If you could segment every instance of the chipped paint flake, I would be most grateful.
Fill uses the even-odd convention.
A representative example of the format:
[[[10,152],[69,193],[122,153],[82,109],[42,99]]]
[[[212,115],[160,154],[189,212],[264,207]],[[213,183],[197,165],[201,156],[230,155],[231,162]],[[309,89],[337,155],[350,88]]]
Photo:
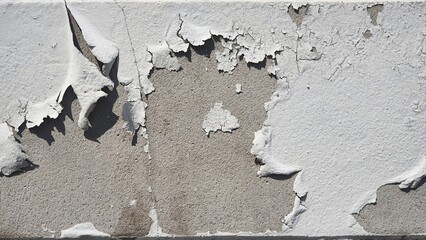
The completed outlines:
[[[123,128],[127,129],[130,132],[135,132],[140,127],[144,127],[145,125],[145,109],[148,105],[144,102],[139,100],[138,101],[126,102],[123,106],[123,117],[124,123]]]
[[[148,51],[152,54],[152,62],[155,68],[159,69],[163,69],[164,68],[170,71],[176,71],[180,69],[180,65],[177,58],[173,56],[171,51],[168,46],[164,41],[162,44],[148,47]]]
[[[202,126],[208,136],[211,132],[217,132],[219,129],[223,132],[231,132],[236,129],[240,127],[238,120],[236,117],[232,116],[230,111],[222,108],[222,103],[215,103],[214,107],[211,108],[209,112],[204,118],[204,120]]]
[[[218,70],[229,73],[232,73],[238,63],[237,51],[235,50],[231,50],[227,48],[225,48],[222,52],[216,51],[216,59],[218,63],[217,68]]]
[[[239,83],[238,82],[235,86],[235,90],[237,94],[239,94],[243,92],[242,89],[242,85]]]
[[[119,50],[115,43],[114,43],[101,34],[90,22],[86,17],[78,11],[73,10],[72,6],[68,6],[69,10],[71,11],[73,16],[77,22],[82,32],[84,38],[87,43],[91,49],[91,51],[98,61],[103,62],[103,72],[107,77],[119,53]]]
[[[40,103],[29,103],[27,109],[27,113],[25,117],[27,122],[26,121],[26,125],[28,128],[32,128],[38,126],[43,122],[46,117],[50,118],[55,119],[60,115],[58,114],[62,111],[62,107],[55,99],[51,99]]]
[[[110,237],[110,234],[105,233],[98,230],[95,227],[91,222],[84,222],[86,223],[81,223],[76,225],[72,227],[61,231],[60,239],[61,238],[79,238],[84,236],[101,237]]]
[[[27,160],[28,156],[24,153],[22,145],[15,141],[13,134],[13,132],[7,123],[0,123],[0,173],[4,174],[4,175],[8,176],[15,172],[19,171],[23,168],[28,167],[29,163]]]
[[[79,114],[78,125],[80,128],[86,130],[90,126],[88,118],[90,114],[93,110],[99,98],[105,97],[108,94],[101,89],[107,86],[111,88],[114,86],[112,81],[101,74],[95,65],[87,59],[79,52],[74,47],[71,52],[71,61],[68,73],[67,80],[69,84],[73,89],[78,99],[81,109]],[[60,95],[60,101],[64,95]],[[61,92],[65,93],[65,91]]]
[[[209,27],[203,26],[199,26],[192,23],[184,20],[180,29],[179,33],[182,37],[182,38],[190,43],[194,46],[200,46],[204,45],[205,41],[211,38],[211,35]]]

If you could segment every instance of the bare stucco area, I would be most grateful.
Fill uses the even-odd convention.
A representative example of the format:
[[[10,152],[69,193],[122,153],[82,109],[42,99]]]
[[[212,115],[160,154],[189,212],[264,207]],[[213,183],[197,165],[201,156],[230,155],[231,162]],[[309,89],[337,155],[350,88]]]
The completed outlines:
[[[0,173],[0,238],[72,238],[80,236],[117,237],[149,237],[168,238],[190,236],[224,239],[251,236],[275,239],[282,235],[299,236],[359,238],[384,236],[389,239],[409,236],[413,239],[421,238],[426,232],[426,194],[421,163],[402,171],[402,177],[383,182],[365,195],[346,195],[361,200],[359,211],[343,211],[355,221],[344,223],[350,227],[341,233],[332,229],[313,232],[295,229],[299,220],[306,225],[306,215],[325,222],[311,221],[315,225],[327,227],[328,222],[341,222],[340,214],[328,212],[314,206],[323,199],[341,199],[328,202],[333,206],[352,200],[339,195],[347,191],[345,176],[355,182],[376,182],[379,177],[367,173],[376,168],[378,174],[398,168],[392,155],[398,143],[381,146],[370,132],[379,132],[384,143],[393,135],[376,126],[387,125],[388,118],[397,133],[404,126],[400,138],[406,140],[408,147],[399,150],[408,155],[424,144],[423,107],[426,49],[426,29],[415,23],[424,15],[425,3],[389,4],[338,4],[224,3],[194,3],[194,7],[181,3],[150,3],[138,13],[138,2],[117,1],[91,4],[70,0],[64,10],[70,29],[70,42],[85,59],[73,67],[80,71],[81,84],[73,82],[55,98],[61,108],[56,116],[50,111],[38,126],[31,118],[30,106],[25,105],[26,123],[13,133],[17,144],[21,144],[30,163],[10,175]],[[165,42],[139,47],[142,41],[137,32],[141,13],[160,19],[149,23],[158,28],[169,18],[174,20],[166,26]],[[246,28],[237,26],[240,20],[253,21],[243,13],[242,9],[254,14],[261,9],[273,16],[285,16],[270,26],[262,16],[255,17],[266,22]],[[223,7],[222,17],[232,19],[231,11],[240,17],[231,24],[235,34],[212,27],[207,32],[202,23],[222,24],[211,11]],[[378,107],[363,116],[364,102],[375,107],[381,103],[386,110],[401,107],[404,118],[391,118]],[[367,164],[351,170],[358,152],[364,153],[366,144],[372,146],[362,160],[374,162],[368,170]],[[93,14],[114,8],[120,19],[102,22],[104,16]],[[362,135],[350,134],[350,127],[338,132],[344,122],[357,123],[353,119],[366,123],[353,131]],[[284,35],[284,43],[269,54],[265,46],[279,38]],[[346,151],[343,161],[325,162],[323,151],[334,157]],[[326,25],[347,14],[348,27]],[[385,153],[389,160],[389,166],[374,165],[375,159],[381,159]],[[318,174],[310,175],[308,166],[299,169],[298,161],[316,167]],[[125,77],[130,72],[136,75],[140,86]],[[43,109],[60,109],[49,100]],[[175,8],[179,15],[175,18],[166,13]],[[346,114],[333,125],[334,117],[342,112]],[[344,107],[324,118],[329,109]],[[79,86],[91,81],[99,82],[87,88]],[[332,143],[343,136],[348,138],[338,142],[336,151]],[[407,10],[413,10],[415,16],[405,16]],[[156,31],[144,37],[156,39]],[[306,185],[309,181],[316,180],[318,186]],[[10,3],[2,14],[14,9]],[[266,31],[257,39],[256,31]],[[293,159],[298,165],[285,165]],[[405,21],[396,22],[400,13]],[[41,15],[33,15],[31,21],[39,19]],[[346,142],[352,149],[341,147]],[[284,22],[286,30],[278,29]]]
[[[291,210],[294,196],[291,179],[285,180],[270,178],[257,178],[255,159],[247,150],[251,145],[251,140],[254,130],[260,127],[264,118],[263,103],[267,101],[274,88],[275,80],[264,71],[253,66],[250,68],[241,61],[233,74],[219,73],[216,68],[216,61],[210,52],[211,43],[207,48],[197,48],[179,59],[183,70],[178,72],[154,71],[151,78],[157,89],[149,98],[150,107],[147,112],[148,126],[152,126],[150,133],[150,149],[153,157],[154,175],[159,176],[153,183],[153,189],[157,202],[157,209],[162,228],[166,232],[181,235],[220,231],[225,232],[263,232],[267,230],[280,230],[281,226],[282,213]],[[230,133],[217,132],[208,137],[200,126],[204,117],[214,103],[220,103],[238,118],[241,127]],[[243,92],[237,95],[235,87],[238,82],[242,85]]]

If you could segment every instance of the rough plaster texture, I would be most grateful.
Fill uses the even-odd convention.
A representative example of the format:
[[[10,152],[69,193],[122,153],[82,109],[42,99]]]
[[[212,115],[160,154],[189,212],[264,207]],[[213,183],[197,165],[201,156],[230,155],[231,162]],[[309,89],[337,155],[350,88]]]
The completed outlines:
[[[276,79],[269,77],[268,72],[281,78],[278,67],[266,69],[274,60],[263,61],[259,64],[247,66],[243,61],[237,62],[234,53],[223,48],[226,44],[216,44],[216,49],[224,54],[210,53],[214,45],[202,35],[192,35],[191,30],[198,29],[188,23],[181,26],[183,37],[195,45],[208,45],[194,48],[185,54],[177,54],[180,58],[172,58],[164,52],[164,44],[148,49],[152,55],[152,62],[156,68],[167,68],[151,72],[149,80],[157,89],[144,100],[148,107],[146,114],[149,138],[149,146],[145,139],[124,132],[120,127],[129,123],[129,110],[127,101],[131,102],[121,86],[115,90],[107,91],[108,97],[100,100],[89,120],[92,127],[83,133],[70,121],[79,109],[69,89],[63,102],[64,111],[57,120],[47,120],[39,127],[23,131],[21,140],[35,164],[25,170],[33,170],[6,180],[0,189],[4,223],[0,227],[2,236],[59,236],[60,231],[86,221],[94,223],[97,229],[115,236],[142,236],[148,234],[152,222],[148,214],[155,210],[164,233],[190,235],[209,232],[246,233],[261,233],[268,230],[281,231],[283,217],[292,210],[294,195],[292,188],[293,182],[289,177],[255,178],[255,173],[258,168],[248,150],[251,146],[252,134],[261,127],[266,115],[263,106],[276,88]],[[356,219],[368,232],[384,234],[424,233],[424,208],[420,207],[424,198],[424,189],[404,193],[392,186],[384,186],[378,192],[378,205],[366,207]],[[207,137],[201,127],[202,121],[214,102],[222,102],[240,121],[242,127],[231,133],[216,132]],[[319,61],[324,54],[305,42],[298,41],[299,54],[296,47],[296,66],[299,74],[312,67],[310,61]],[[304,21],[305,14],[312,15],[307,6],[295,7],[290,6],[287,13],[295,26],[301,27]],[[372,25],[377,26],[382,20],[379,15],[383,10],[383,5],[369,5],[366,9]],[[30,209],[34,218],[25,218],[25,214],[12,214],[18,209]],[[245,52],[246,61],[259,61],[255,53]],[[361,34],[366,39],[375,38],[374,31],[368,29]],[[80,48],[92,63],[96,63],[86,46]],[[341,77],[340,65],[346,62],[346,57],[330,77]],[[242,84],[244,91],[238,95],[235,91],[235,84]],[[409,62],[410,67],[421,69],[418,62]],[[233,73],[233,75],[218,73],[217,68]],[[79,32],[75,31],[79,43],[84,39]],[[68,217],[59,220],[64,211],[63,204]],[[110,77],[117,83],[117,72]],[[98,68],[107,74],[106,65]],[[126,19],[125,7],[119,6]],[[45,199],[50,195],[58,196],[53,199]],[[307,84],[308,90],[315,85]],[[59,159],[54,164],[50,159]],[[168,72],[181,68],[179,72]],[[401,208],[401,198],[405,200]],[[223,65],[224,59],[229,62]]]
[[[98,230],[115,235],[144,235],[148,233],[151,222],[148,213],[150,209],[147,179],[148,173],[146,166],[147,157],[140,142],[132,147],[132,135],[122,130],[121,107],[119,103],[123,101],[123,91],[120,98],[116,90],[100,101],[91,120],[97,126],[85,132],[81,131],[75,123],[76,112],[80,109],[72,91],[67,91],[64,107],[64,111],[57,120],[46,120],[41,126],[30,131],[24,130],[20,139],[24,144],[27,153],[31,155],[32,162],[38,165],[34,170],[9,178],[1,177],[0,194],[0,237],[25,237],[38,236],[49,237],[53,234],[58,237],[61,230],[66,229],[83,222],[92,222]],[[131,201],[137,199],[136,205],[130,206]]]

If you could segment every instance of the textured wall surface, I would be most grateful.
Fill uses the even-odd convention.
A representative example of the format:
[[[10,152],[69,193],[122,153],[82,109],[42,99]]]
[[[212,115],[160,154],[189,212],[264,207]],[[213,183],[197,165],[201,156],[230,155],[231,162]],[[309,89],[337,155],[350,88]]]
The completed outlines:
[[[0,1],[0,27],[5,34],[0,36],[1,98],[0,123],[0,237],[75,237],[84,235],[105,236],[262,235],[343,236],[424,234],[426,230],[426,190],[423,185],[426,166],[426,2],[344,3],[217,2],[59,1]]]

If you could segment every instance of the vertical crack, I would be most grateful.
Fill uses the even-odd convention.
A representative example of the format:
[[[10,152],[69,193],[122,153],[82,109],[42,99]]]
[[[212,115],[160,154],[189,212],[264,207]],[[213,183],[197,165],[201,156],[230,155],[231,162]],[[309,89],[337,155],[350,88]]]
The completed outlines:
[[[121,9],[123,17],[127,35],[130,43],[130,47],[132,51],[132,53],[134,60],[134,65],[135,65],[138,76],[138,82],[140,85],[141,78],[141,74],[138,65],[138,61],[136,55],[134,46],[133,41],[131,37],[130,32],[128,26],[127,18],[125,12],[125,7],[123,7],[116,1],[118,0],[114,0],[115,4]],[[146,97],[143,93],[142,95],[141,93],[142,97]]]
[[[146,141],[146,143],[144,146],[144,150],[147,154],[148,158],[148,165],[147,163],[148,173],[147,180],[149,188],[148,190],[151,203],[151,209],[156,209],[157,201],[156,195],[152,188],[153,178],[153,172],[154,168],[152,166],[152,158],[149,152],[149,137],[147,126],[147,117],[145,114],[145,126],[140,126],[142,132],[141,134]],[[138,62],[135,51],[134,45],[130,33],[124,7],[123,7],[115,0],[114,0],[115,4],[121,9],[123,17],[127,35],[130,43],[130,46],[134,60],[134,64],[136,68],[138,76],[138,84],[140,85],[141,78],[141,74],[138,66]],[[145,94],[141,94],[141,96],[146,99],[141,99],[147,101],[149,97]],[[147,50],[147,51],[152,57],[152,53]],[[153,220],[152,224],[159,224],[155,223]],[[134,133],[137,134],[137,132]]]
[[[296,41],[295,56],[296,64],[299,75],[300,75],[301,71],[300,73],[299,59],[300,61],[299,57],[298,50],[301,37],[297,31],[296,30],[297,37]]]

